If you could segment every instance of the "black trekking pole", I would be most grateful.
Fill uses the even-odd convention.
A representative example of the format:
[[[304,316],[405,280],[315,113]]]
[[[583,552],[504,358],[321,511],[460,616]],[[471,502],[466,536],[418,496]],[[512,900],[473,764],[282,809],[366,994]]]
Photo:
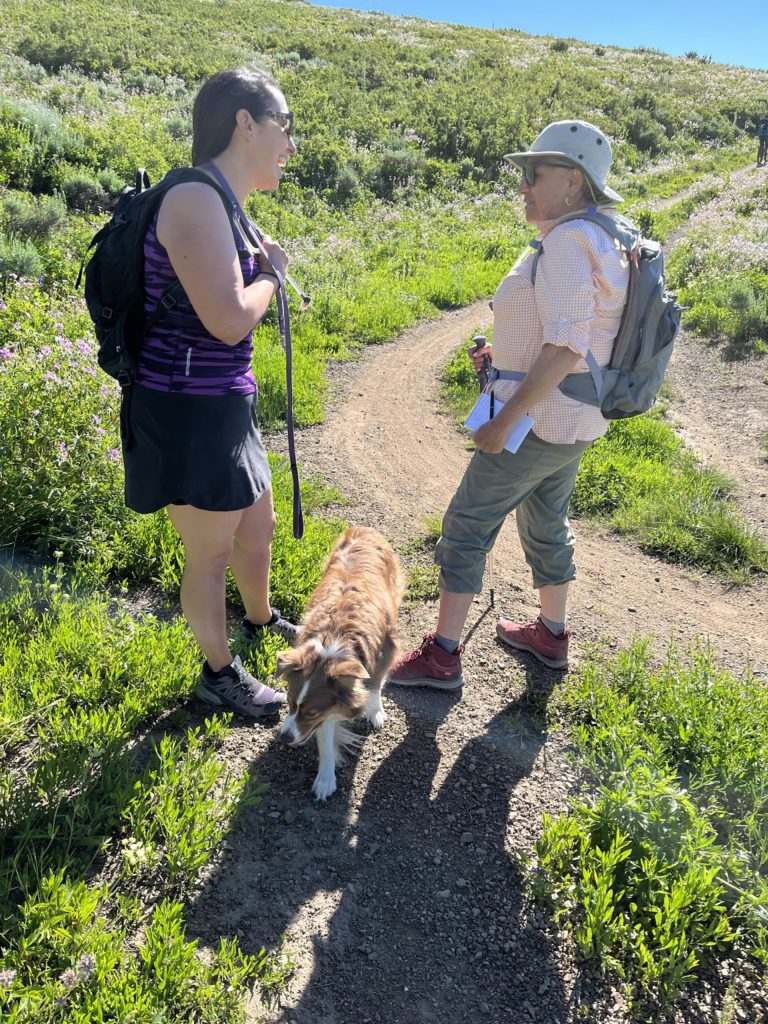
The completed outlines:
[[[484,391],[490,378],[491,365],[491,361],[487,353],[483,358],[481,367],[475,371],[479,380],[481,391]],[[493,549],[491,549],[487,559],[489,579],[490,603],[491,608],[495,607],[495,599],[493,569]],[[486,346],[486,335],[475,335],[472,340],[476,354]]]

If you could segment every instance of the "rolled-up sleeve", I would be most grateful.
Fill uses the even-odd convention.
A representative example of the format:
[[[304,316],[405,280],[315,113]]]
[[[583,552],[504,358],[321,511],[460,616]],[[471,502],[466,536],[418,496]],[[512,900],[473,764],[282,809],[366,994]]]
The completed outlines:
[[[594,281],[595,257],[590,240],[578,226],[567,224],[553,228],[543,242],[545,254],[538,262],[535,295],[543,332],[543,344],[568,347],[584,358],[589,348],[592,326],[595,316],[595,286]]]

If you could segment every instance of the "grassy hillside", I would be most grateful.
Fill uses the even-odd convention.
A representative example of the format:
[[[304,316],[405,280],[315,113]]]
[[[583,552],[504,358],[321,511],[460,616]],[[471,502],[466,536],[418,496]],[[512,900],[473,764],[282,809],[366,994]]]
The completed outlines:
[[[617,183],[633,212],[660,238],[729,184],[729,172],[751,158],[754,118],[768,107],[768,75],[686,58],[315,7],[295,0],[137,0],[129,6],[103,0],[3,0],[0,61],[0,548],[48,557],[48,568],[40,577],[0,568],[0,1018],[16,1024],[103,1020],[238,1022],[246,982],[258,978],[265,993],[278,987],[288,966],[283,955],[244,955],[232,941],[203,958],[184,935],[183,904],[239,811],[260,799],[255,780],[233,773],[217,752],[226,730],[219,721],[191,729],[183,704],[192,689],[198,661],[186,624],[141,613],[124,598],[130,583],[172,596],[178,589],[182,553],[165,516],[136,517],[123,506],[116,387],[97,370],[90,322],[73,283],[89,238],[138,165],[154,177],[189,160],[191,101],[202,78],[224,65],[244,63],[274,71],[296,113],[298,152],[277,195],[254,197],[250,212],[291,252],[292,268],[314,297],[311,310],[296,318],[296,419],[305,424],[322,419],[326,361],[391,338],[411,323],[490,293],[529,235],[502,153],[525,145],[552,119],[576,116],[599,122],[615,143]],[[747,347],[765,332],[767,198],[764,187],[743,195],[729,230],[751,232],[739,264],[705,224],[672,266],[679,286],[698,284],[697,325],[723,323],[730,295],[742,294],[743,315],[732,328]],[[288,613],[299,614],[339,523],[311,515],[332,497],[318,484],[304,485],[308,528],[301,548],[288,537],[290,482],[278,466],[274,478],[280,521],[275,547],[274,600]],[[285,404],[284,361],[273,319],[258,330],[254,363],[261,390],[260,418],[267,427],[281,423]],[[272,671],[278,643],[267,640],[241,651],[256,674]],[[722,298],[722,259],[736,275]],[[638,465],[632,449],[620,468]]]
[[[5,0],[2,84],[13,99],[4,99],[0,122],[7,133],[24,110],[34,144],[48,144],[48,157],[97,170],[109,167],[123,176],[131,173],[141,152],[156,172],[185,157],[190,94],[196,82],[222,66],[244,62],[276,72],[296,112],[301,148],[293,173],[302,187],[346,192],[356,175],[381,195],[404,178],[497,177],[500,155],[527,143],[548,120],[579,115],[600,122],[617,142],[618,168],[635,170],[660,157],[734,144],[768,104],[768,74],[715,65],[695,57],[675,58],[655,52],[596,47],[569,40],[550,40],[510,31],[490,31],[373,14],[332,10],[284,0],[135,2],[129,13],[110,0],[53,1],[42,5],[26,0]],[[56,181],[56,169],[20,168],[8,179],[41,187]],[[55,129],[67,125],[66,145]]]

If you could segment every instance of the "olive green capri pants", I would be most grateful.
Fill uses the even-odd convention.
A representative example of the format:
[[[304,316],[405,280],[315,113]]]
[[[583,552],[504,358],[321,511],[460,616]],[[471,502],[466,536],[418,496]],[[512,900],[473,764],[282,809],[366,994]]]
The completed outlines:
[[[579,441],[566,445],[546,443],[530,432],[516,453],[490,454],[476,450],[444,517],[441,537],[436,546],[435,561],[440,567],[439,589],[455,593],[477,593],[481,591],[486,558],[506,517],[515,509],[518,532],[527,563],[532,571],[534,588],[570,582],[576,575],[573,553],[574,541],[567,515],[581,456],[592,443]]]

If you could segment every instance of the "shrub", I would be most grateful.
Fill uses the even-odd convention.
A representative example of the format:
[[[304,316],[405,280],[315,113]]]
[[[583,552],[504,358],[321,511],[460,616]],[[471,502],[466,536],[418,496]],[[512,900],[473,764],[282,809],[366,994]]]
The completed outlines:
[[[27,238],[6,238],[0,234],[0,284],[6,284],[9,280],[17,278],[35,278],[39,276],[42,266],[40,255],[33,243]]]
[[[646,208],[634,211],[633,218],[643,236],[647,238],[654,238],[655,224],[654,215],[652,211]]]
[[[686,327],[706,336],[726,338],[736,350],[752,347],[757,351],[765,351],[765,343],[768,339],[768,278],[762,282],[745,273],[720,273],[710,280],[697,279],[692,287],[683,289],[680,293],[680,302],[690,307],[684,314],[684,323]]]
[[[77,173],[66,178],[62,183],[62,190],[70,208],[86,212],[99,212],[107,207],[107,194],[97,178],[89,174]]]
[[[336,195],[342,200],[349,200],[355,197],[359,191],[360,187],[360,182],[358,174],[354,167],[350,164],[346,164],[340,170],[337,176],[335,184]]]
[[[6,185],[17,188],[26,188],[30,181],[33,156],[29,127],[4,121],[0,111],[0,185]]]
[[[97,179],[99,185],[108,196],[113,197],[118,196],[129,182],[124,181],[117,173],[110,168],[107,168],[98,172]]]
[[[179,141],[188,142],[191,137],[191,120],[187,117],[179,115],[175,115],[166,119],[163,123],[164,130],[173,138]]]
[[[661,151],[664,147],[666,140],[662,126],[646,111],[639,108],[629,120],[627,126],[627,139],[642,152],[654,155]]]
[[[423,177],[425,165],[425,158],[421,152],[404,147],[386,149],[382,154],[377,165],[369,172],[369,181],[371,186],[376,194],[385,197],[391,197],[395,187]]]
[[[10,234],[23,236],[36,241],[42,241],[65,227],[67,214],[65,202],[58,196],[44,196],[30,202],[19,195],[11,194],[4,200],[3,207],[7,229]]]

